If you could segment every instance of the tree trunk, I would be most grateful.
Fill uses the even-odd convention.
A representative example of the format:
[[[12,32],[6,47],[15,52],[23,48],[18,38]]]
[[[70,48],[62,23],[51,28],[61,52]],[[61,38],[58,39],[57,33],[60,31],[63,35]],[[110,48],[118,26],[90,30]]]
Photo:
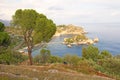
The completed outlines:
[[[32,54],[32,49],[28,48],[28,52],[29,60],[29,64],[32,65],[33,64],[32,61],[32,57],[31,52]]]
[[[28,48],[28,51],[29,63],[31,66],[33,64],[32,59],[32,54],[31,56],[32,52],[33,44],[33,40],[31,36],[32,32],[32,29],[31,29],[27,31],[25,31],[24,35],[24,39],[26,44]]]

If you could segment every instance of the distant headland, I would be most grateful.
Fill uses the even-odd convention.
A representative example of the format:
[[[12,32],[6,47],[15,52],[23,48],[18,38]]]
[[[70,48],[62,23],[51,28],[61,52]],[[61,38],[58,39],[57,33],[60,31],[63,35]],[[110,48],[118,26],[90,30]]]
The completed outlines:
[[[97,43],[99,40],[97,37],[93,39],[88,38],[85,34],[89,33],[87,32],[81,27],[72,25],[72,24],[68,25],[59,25],[57,28],[57,30],[54,36],[69,35],[67,34],[71,35],[75,35],[72,37],[68,38],[64,38],[63,44],[67,45],[68,47],[72,47],[72,45],[84,45],[82,44],[87,45]]]

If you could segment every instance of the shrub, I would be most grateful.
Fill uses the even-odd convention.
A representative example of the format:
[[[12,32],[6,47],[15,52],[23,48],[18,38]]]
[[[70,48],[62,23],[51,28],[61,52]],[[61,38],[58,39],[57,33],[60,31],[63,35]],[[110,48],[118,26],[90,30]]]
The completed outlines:
[[[4,24],[1,22],[0,23],[0,32],[3,32],[5,28]]]
[[[49,62],[52,63],[61,63],[62,62],[62,58],[57,56],[51,56]]]
[[[102,64],[99,66],[103,67],[101,68],[105,70],[101,72],[103,72],[113,76],[117,76],[115,77],[119,76],[120,79],[120,59],[114,58],[105,58],[107,59],[102,59],[98,61]],[[101,70],[100,69],[100,71],[101,71]]]
[[[76,55],[74,55],[66,54],[63,59],[64,61],[71,65],[77,65],[79,63],[80,57]]]
[[[10,43],[10,36],[6,33],[4,32],[0,32],[0,46],[8,46]]]
[[[100,53],[99,58],[102,59],[107,58],[111,58],[112,56],[110,52],[106,50],[104,50]]]
[[[49,62],[49,60],[51,56],[51,54],[50,50],[44,49],[43,48],[40,52],[40,54],[38,54],[38,55],[34,57],[34,62],[39,63],[45,63]]]
[[[28,57],[24,55],[21,54],[21,53],[14,51],[6,49],[8,50],[4,51],[4,53],[0,54],[0,63],[3,64],[9,64],[7,65],[12,64],[18,64],[28,59]]]
[[[97,47],[90,45],[91,46],[83,47],[82,50],[82,57],[86,59],[93,59],[91,60],[96,61],[98,59],[99,55],[99,49]]]

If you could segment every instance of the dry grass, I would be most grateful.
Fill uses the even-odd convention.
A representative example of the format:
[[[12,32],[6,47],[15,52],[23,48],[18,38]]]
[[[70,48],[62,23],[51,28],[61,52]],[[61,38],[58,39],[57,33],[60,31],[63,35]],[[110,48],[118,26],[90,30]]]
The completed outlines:
[[[0,80],[113,80],[108,78],[107,78],[94,75],[87,75],[80,73],[79,73],[75,71],[69,70],[71,69],[66,69],[63,65],[59,64],[51,64],[53,65],[41,66],[27,66],[19,65],[21,66],[7,65],[0,65]]]

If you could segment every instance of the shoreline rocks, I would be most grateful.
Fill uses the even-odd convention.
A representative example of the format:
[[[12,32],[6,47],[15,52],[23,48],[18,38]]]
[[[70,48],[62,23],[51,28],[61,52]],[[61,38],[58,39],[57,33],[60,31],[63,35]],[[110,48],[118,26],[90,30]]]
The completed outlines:
[[[90,39],[88,38],[84,35],[78,35],[76,36],[75,36],[71,38],[64,38],[64,41],[62,43],[66,45],[66,46],[70,48],[74,45],[90,45],[98,42],[99,40],[98,38]]]

